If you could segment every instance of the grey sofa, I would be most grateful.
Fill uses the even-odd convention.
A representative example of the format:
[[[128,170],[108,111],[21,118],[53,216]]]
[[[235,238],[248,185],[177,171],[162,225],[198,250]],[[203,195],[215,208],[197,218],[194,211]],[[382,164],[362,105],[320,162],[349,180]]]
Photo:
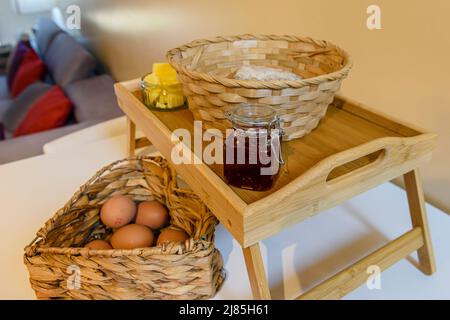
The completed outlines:
[[[73,115],[68,124],[60,128],[17,138],[10,138],[0,142],[0,164],[18,160],[41,154],[43,145],[57,138],[110,119],[118,117],[123,115],[117,104],[113,88],[114,81],[110,75],[99,72],[99,64],[93,56],[79,44],[68,34],[59,28],[49,18],[39,18],[35,27],[35,40],[34,45],[47,67],[48,73],[43,81],[32,84],[14,99],[10,98],[6,77],[1,74],[0,79],[0,122],[4,125],[7,137],[11,136],[11,132],[20,120],[26,113],[34,100],[38,99],[54,84],[58,84],[73,103],[74,107]]]

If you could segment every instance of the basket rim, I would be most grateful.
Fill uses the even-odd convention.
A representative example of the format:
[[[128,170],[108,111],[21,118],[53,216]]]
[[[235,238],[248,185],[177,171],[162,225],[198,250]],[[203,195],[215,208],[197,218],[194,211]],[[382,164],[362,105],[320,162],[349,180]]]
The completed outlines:
[[[317,40],[310,37],[305,37],[286,35],[264,35],[242,34],[231,36],[221,36],[205,39],[195,40],[170,50],[166,53],[166,57],[170,65],[175,68],[178,72],[183,73],[196,80],[201,80],[212,83],[217,83],[232,88],[267,89],[301,88],[306,86],[317,85],[324,82],[339,80],[346,78],[353,66],[350,56],[347,52],[338,46],[326,40]],[[203,47],[204,45],[225,42],[239,41],[240,40],[282,40],[290,42],[301,42],[310,43],[325,48],[329,48],[337,50],[346,60],[346,64],[339,70],[334,72],[310,78],[298,80],[287,80],[265,81],[232,79],[221,76],[217,76],[189,69],[185,66],[175,61],[174,57],[178,54],[187,49],[199,47]]]
[[[36,237],[25,249],[25,256],[30,257],[34,256],[37,254],[47,254],[64,255],[90,257],[111,257],[142,256],[144,257],[158,255],[189,255],[196,252],[195,248],[197,248],[203,245],[205,247],[201,250],[208,250],[215,247],[214,245],[214,241],[210,241],[190,238],[184,243],[175,243],[164,244],[161,246],[131,249],[93,249],[81,247],[40,247],[39,244],[42,238]]]
[[[26,256],[30,257],[35,255],[44,253],[66,255],[73,255],[89,257],[90,256],[115,257],[126,256],[138,256],[161,255],[178,254],[176,255],[190,254],[196,251],[195,249],[204,246],[204,250],[214,247],[214,233],[211,241],[199,238],[199,239],[190,238],[183,243],[167,244],[147,248],[125,249],[117,249],[99,250],[81,247],[42,247],[41,244],[45,239],[49,230],[52,226],[54,221],[78,200],[88,186],[109,170],[124,163],[132,161],[150,161],[154,163],[160,162],[168,168],[172,173],[170,174],[176,174],[174,170],[162,156],[131,156],[106,165],[95,173],[87,182],[80,187],[66,204],[58,210],[45,222],[44,226],[40,228],[35,237],[24,249]],[[183,190],[176,185],[176,179],[171,179],[170,183],[173,190]]]

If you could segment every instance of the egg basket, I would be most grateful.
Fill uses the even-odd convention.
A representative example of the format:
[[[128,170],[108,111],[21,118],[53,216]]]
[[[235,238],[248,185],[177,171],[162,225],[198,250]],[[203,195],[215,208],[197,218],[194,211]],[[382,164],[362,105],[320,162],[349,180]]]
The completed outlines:
[[[284,139],[290,140],[302,137],[316,128],[321,118],[326,114],[327,108],[340,88],[342,81],[348,74],[352,66],[348,54],[343,50],[329,42],[294,36],[258,35],[237,35],[239,36],[220,37],[204,40],[198,40],[171,50],[167,54],[168,61],[177,71],[194,118],[203,121],[204,128],[216,128],[224,132],[232,125],[225,115],[238,104],[245,103],[269,105],[275,109],[283,122],[282,126],[285,132]],[[243,65],[263,66],[283,69],[301,76],[303,80],[287,81],[261,81],[233,79],[233,74]]]
[[[74,195],[37,233],[36,238],[25,249],[24,261],[29,271],[31,285],[39,299],[205,299],[214,296],[223,281],[223,262],[220,253],[214,246],[214,232],[217,220],[193,191],[178,188],[174,171],[162,157],[135,157],[116,162],[100,170],[85,184]],[[99,212],[102,205],[107,199],[116,195],[126,195],[137,201],[156,200],[166,205],[170,212],[171,224],[186,231],[192,237],[183,244],[170,243],[157,247],[127,250],[118,249],[104,250],[95,250],[83,248],[85,244],[95,239],[105,239],[111,235],[112,230],[102,224],[99,218]]]

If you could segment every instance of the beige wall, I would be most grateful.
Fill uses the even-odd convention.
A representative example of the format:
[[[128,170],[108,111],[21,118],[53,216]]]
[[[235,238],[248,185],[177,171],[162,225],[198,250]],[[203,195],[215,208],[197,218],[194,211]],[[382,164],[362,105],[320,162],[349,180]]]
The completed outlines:
[[[246,33],[265,33],[307,35],[335,42],[351,53],[356,66],[342,88],[345,94],[393,115],[438,132],[441,138],[432,163],[422,167],[428,201],[450,210],[450,146],[448,142],[450,135],[450,60],[450,1],[446,0],[295,0],[202,0],[102,0],[71,0],[64,3],[79,3],[82,10],[82,30],[93,48],[109,67],[118,80],[135,78],[149,71],[153,62],[163,60],[165,52],[171,48],[194,39],[219,35]],[[366,27],[366,10],[369,4],[381,5],[383,31],[369,31]]]

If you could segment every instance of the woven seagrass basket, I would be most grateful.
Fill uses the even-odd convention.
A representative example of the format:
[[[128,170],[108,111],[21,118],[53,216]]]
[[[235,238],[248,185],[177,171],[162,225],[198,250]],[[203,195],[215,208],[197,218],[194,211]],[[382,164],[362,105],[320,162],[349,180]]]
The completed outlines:
[[[38,232],[34,241],[25,248],[24,261],[29,271],[31,285],[39,299],[205,299],[213,296],[223,281],[222,259],[220,253],[214,246],[214,232],[217,221],[207,208],[192,191],[177,188],[175,171],[160,157],[136,157],[115,162],[96,173]],[[166,205],[170,210],[171,224],[186,231],[192,237],[183,244],[167,244],[157,247],[128,250],[94,250],[82,247],[88,242],[95,239],[108,239],[112,231],[99,221],[99,211],[102,204],[113,195],[127,195],[137,201],[156,200]]]
[[[223,132],[232,125],[226,118],[226,113],[241,103],[264,104],[275,108],[283,122],[282,126],[285,132],[284,140],[290,140],[302,137],[314,129],[325,114],[336,93],[340,88],[342,80],[348,75],[352,65],[346,52],[329,42],[294,36],[256,35],[237,35],[239,36],[220,37],[204,40],[198,40],[171,50],[167,54],[168,61],[177,71],[191,110],[196,120],[202,120],[205,128],[217,128]],[[243,65],[264,66],[278,68],[295,73],[304,79],[294,81],[271,81],[233,80],[233,74]]]

